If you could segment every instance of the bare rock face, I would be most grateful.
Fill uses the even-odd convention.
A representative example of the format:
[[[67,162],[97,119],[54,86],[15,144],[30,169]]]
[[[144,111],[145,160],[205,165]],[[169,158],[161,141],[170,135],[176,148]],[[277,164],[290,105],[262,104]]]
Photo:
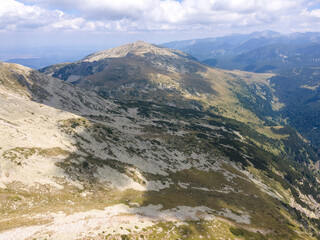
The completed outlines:
[[[282,126],[270,126],[263,128],[253,110],[239,105],[241,91],[268,99],[266,76],[239,72],[229,72],[205,67],[181,52],[162,48],[142,42],[138,42],[93,54],[78,62],[48,67],[42,71],[48,75],[14,64],[0,63],[0,200],[0,210],[4,217],[0,221],[0,239],[87,239],[140,238],[153,239],[202,238],[206,239],[223,238],[258,238],[262,235],[267,238],[302,238],[310,239],[317,234],[316,222],[319,217],[319,203],[318,188],[304,178],[287,149],[287,138],[293,139],[295,133]],[[58,76],[75,84],[75,86],[47,75]],[[249,125],[240,116],[249,117],[253,116]],[[238,92],[231,90],[232,86],[240,88]],[[301,148],[306,146],[298,137]],[[201,105],[198,101],[207,101],[206,105]],[[259,126],[261,134],[253,128]],[[315,179],[310,170],[310,179]],[[273,127],[278,133],[272,132]]]

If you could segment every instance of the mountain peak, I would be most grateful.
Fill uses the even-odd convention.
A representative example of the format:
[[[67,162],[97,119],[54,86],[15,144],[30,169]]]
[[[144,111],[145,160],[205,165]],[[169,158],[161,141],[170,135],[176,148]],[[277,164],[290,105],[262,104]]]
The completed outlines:
[[[157,46],[150,43],[143,41],[139,40],[128,44],[126,44],[112,49],[124,49],[127,50],[131,52],[133,52],[141,50],[146,50],[154,48],[157,48]],[[106,51],[111,50],[111,49],[107,49],[109,50],[104,50]]]
[[[106,58],[121,58],[127,56],[131,54],[139,56],[143,56],[147,53],[157,55],[164,55],[168,56],[168,55],[172,56],[176,55],[178,51],[180,55],[184,55],[179,51],[161,47],[142,41],[140,41],[140,40],[135,42],[118,47],[101,51],[96,53],[94,53],[84,58],[83,61],[93,62],[102,60]]]
[[[154,46],[154,45],[144,41],[140,40],[136,41],[130,44],[136,47],[139,46]]]

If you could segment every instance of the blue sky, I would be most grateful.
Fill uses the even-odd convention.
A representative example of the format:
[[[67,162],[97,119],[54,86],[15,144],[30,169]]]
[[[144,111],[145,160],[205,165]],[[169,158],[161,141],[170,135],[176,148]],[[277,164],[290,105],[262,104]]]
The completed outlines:
[[[318,31],[320,27],[320,0],[188,0],[73,0],[0,0],[0,43],[2,47],[0,51],[0,59],[6,58],[2,53],[13,49],[23,48],[28,49],[36,48],[57,47],[61,46],[88,49],[101,49],[111,47],[138,40],[143,40],[154,43],[160,43],[175,40],[220,36],[235,33],[248,33],[254,31],[272,30],[285,33],[296,32]]]

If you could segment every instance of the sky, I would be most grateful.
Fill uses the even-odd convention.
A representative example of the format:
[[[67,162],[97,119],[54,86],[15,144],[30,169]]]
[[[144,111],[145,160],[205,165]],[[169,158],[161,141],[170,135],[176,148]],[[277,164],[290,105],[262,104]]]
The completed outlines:
[[[10,57],[34,56],[66,49],[71,52],[75,52],[79,49],[83,51],[100,50],[121,45],[138,40],[142,40],[157,44],[177,40],[222,36],[237,33],[249,33],[255,31],[271,30],[283,33],[315,31],[320,31],[320,0],[0,0],[0,60]]]

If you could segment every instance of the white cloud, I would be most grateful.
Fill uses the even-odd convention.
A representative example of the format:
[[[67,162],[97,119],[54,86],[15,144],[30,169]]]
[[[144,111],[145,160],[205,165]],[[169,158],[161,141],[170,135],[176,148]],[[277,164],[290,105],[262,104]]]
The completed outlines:
[[[303,16],[310,17],[320,18],[320,9],[314,9],[316,10],[308,11],[304,11],[302,14]]]
[[[319,9],[307,10],[312,6],[319,3],[319,0],[312,1],[304,0],[189,0],[176,1],[172,0],[49,0],[7,0],[0,0],[0,30],[16,30],[28,28],[49,30],[54,29],[77,31],[145,31],[190,30],[195,29],[207,31],[211,29],[224,30],[229,27],[230,31],[241,28],[268,29],[290,31],[290,29],[302,30],[318,27],[319,15]]]
[[[27,6],[19,2],[12,0],[0,0],[0,29],[4,30],[5,29],[11,30],[31,28],[37,28],[45,26],[51,23],[50,22],[59,20],[63,12],[57,10],[51,11],[35,6]]]

